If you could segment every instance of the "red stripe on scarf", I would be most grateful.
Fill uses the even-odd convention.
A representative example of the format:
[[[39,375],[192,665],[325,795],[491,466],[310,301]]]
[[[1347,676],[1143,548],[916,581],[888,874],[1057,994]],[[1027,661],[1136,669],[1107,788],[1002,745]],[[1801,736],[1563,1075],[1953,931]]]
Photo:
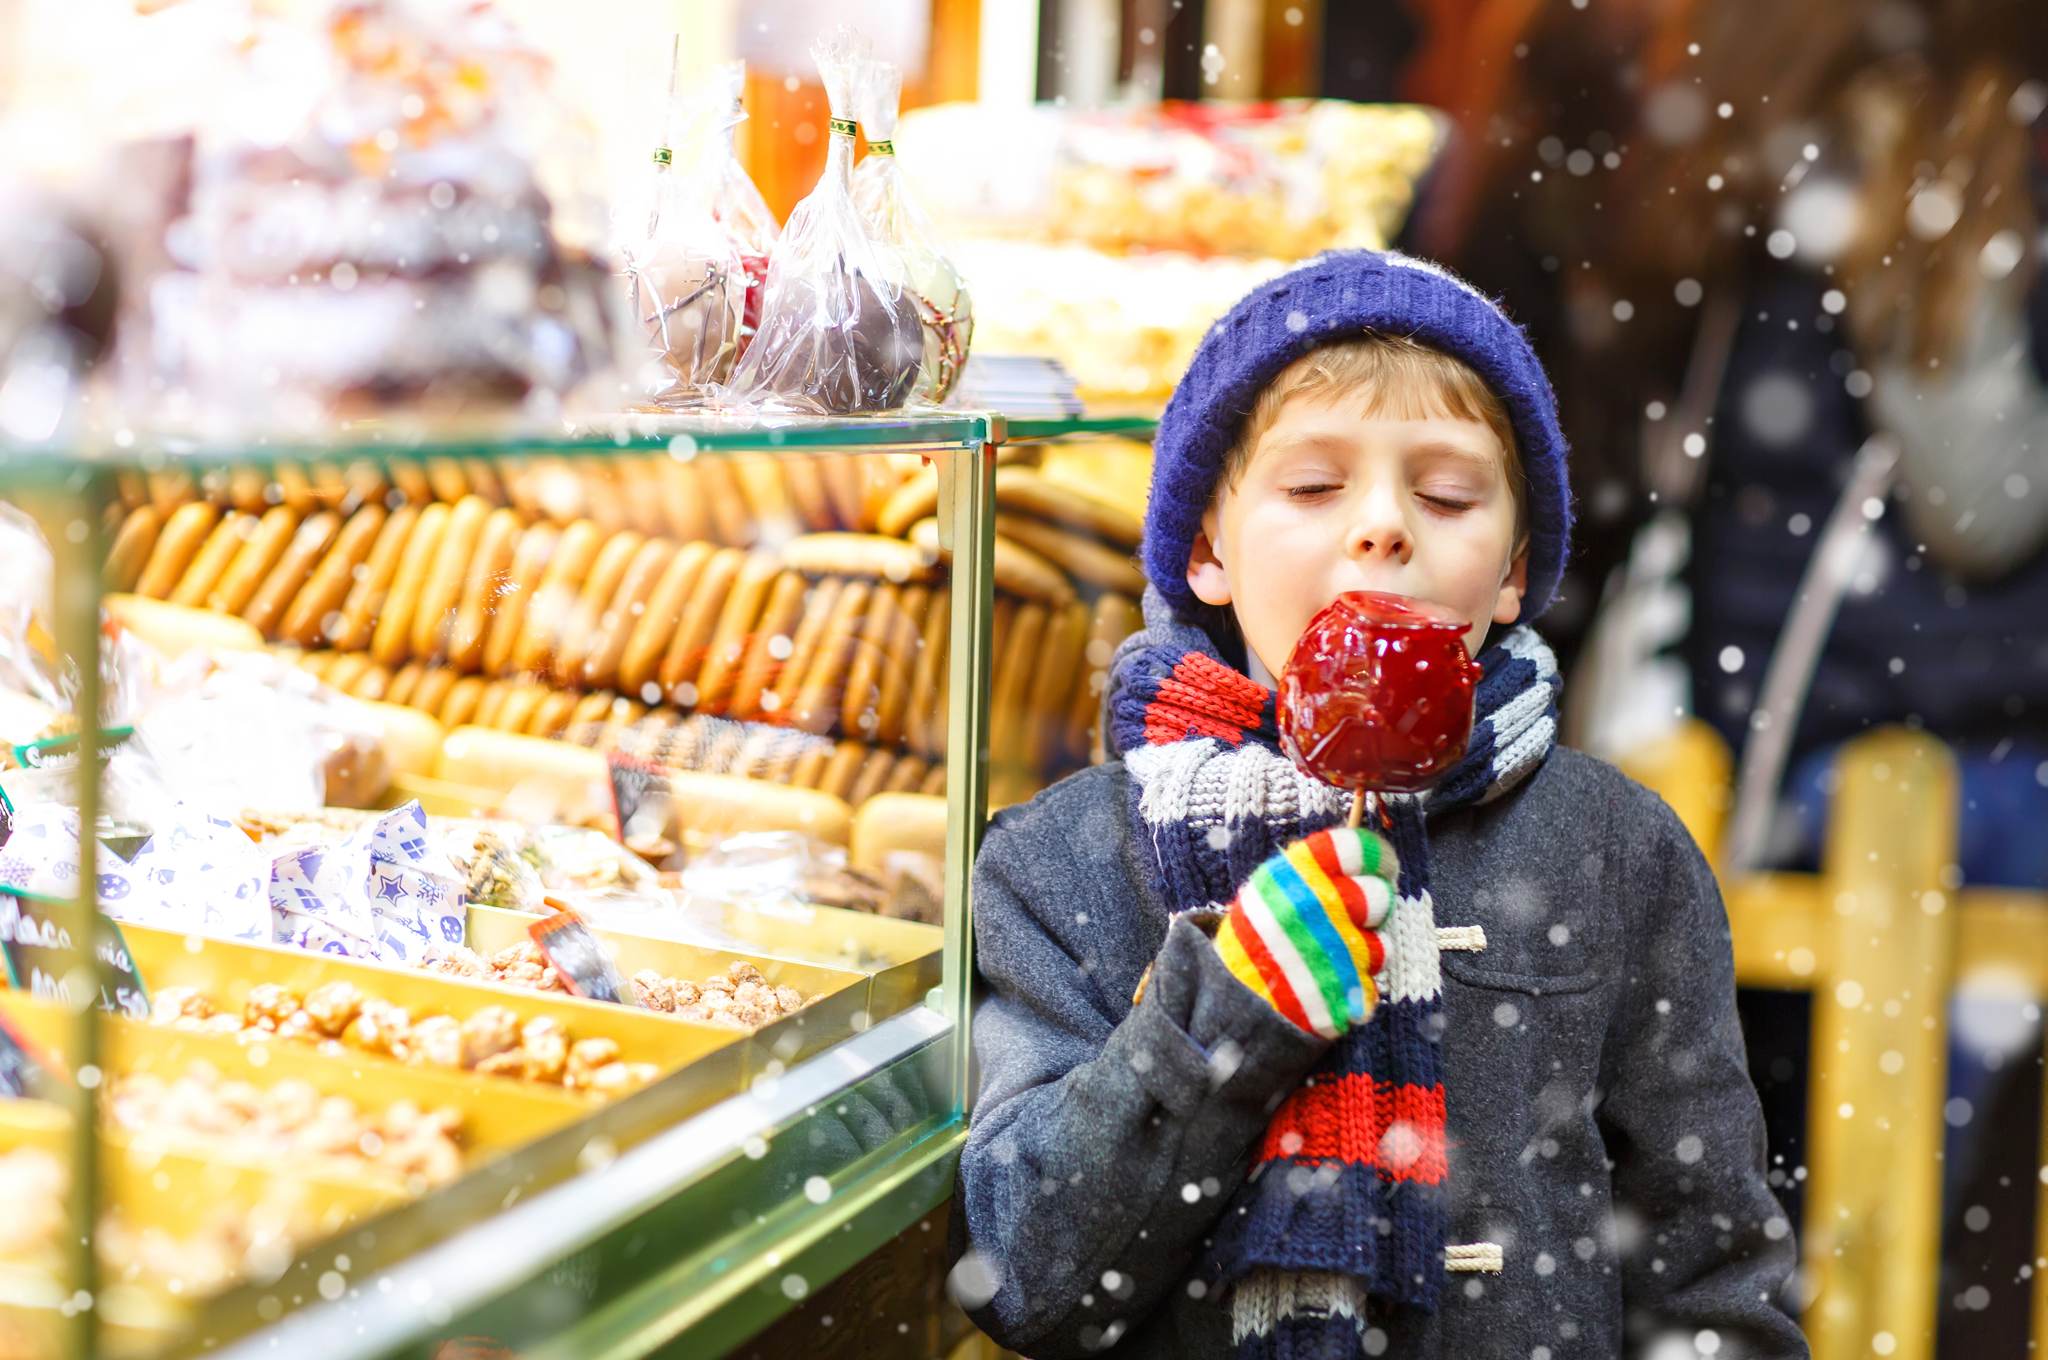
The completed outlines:
[[[1190,651],[1176,664],[1171,675],[1160,682],[1145,711],[1145,737],[1147,744],[1164,745],[1187,739],[1190,735],[1215,738],[1236,746],[1242,743],[1247,733],[1260,727],[1267,688],[1208,656]]]
[[[1299,1087],[1275,1113],[1260,1149],[1259,1162],[1288,1161],[1316,1164],[1334,1161],[1376,1169],[1384,1179],[1439,1184],[1446,1178],[1444,1093],[1441,1085],[1428,1088],[1381,1083],[1364,1074],[1346,1074]]]

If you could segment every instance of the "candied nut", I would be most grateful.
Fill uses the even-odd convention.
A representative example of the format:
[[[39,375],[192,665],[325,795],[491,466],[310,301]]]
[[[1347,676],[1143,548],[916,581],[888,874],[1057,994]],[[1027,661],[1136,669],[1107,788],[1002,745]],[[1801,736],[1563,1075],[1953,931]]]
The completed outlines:
[[[299,1000],[293,993],[279,984],[271,983],[260,983],[252,987],[245,1001],[243,1012],[245,1023],[273,1028],[282,1023],[299,1008]]]
[[[409,1026],[409,1018],[403,1009],[371,997],[365,1001],[357,1016],[346,1028],[342,1037],[344,1042],[357,1049],[374,1054],[396,1055],[400,1045],[404,1043]]]
[[[644,1085],[654,1077],[658,1071],[653,1064],[612,1061],[590,1073],[586,1089],[607,1094],[618,1094]]]
[[[465,1037],[461,1024],[451,1016],[442,1015],[425,1018],[412,1026],[403,1047],[405,1051],[399,1055],[411,1063],[456,1068],[463,1067]]]
[[[214,1007],[210,999],[198,988],[186,987],[172,987],[159,990],[154,999],[151,1018],[155,1023],[167,1024],[182,1020],[202,1020],[214,1014]]]
[[[292,1039],[309,1039],[319,1033],[319,1028],[311,1014],[302,1007],[293,1013],[277,1026],[276,1033],[277,1037]]]
[[[785,1014],[792,1014],[804,1008],[807,1003],[799,990],[793,986],[783,984],[775,987],[774,992],[777,1003]]]
[[[532,1076],[538,1081],[560,1082],[566,1070],[570,1047],[566,1031],[559,1020],[543,1015],[528,1021],[521,1029],[521,1044],[528,1054]]]
[[[601,1036],[577,1040],[570,1048],[563,1080],[565,1085],[580,1089],[588,1086],[591,1075],[598,1069],[619,1059],[619,1048],[615,1041]]]
[[[672,1012],[675,1008],[676,983],[651,969],[643,969],[633,975],[632,982],[637,991],[641,1005],[648,1009],[664,1012]]]
[[[534,1057],[524,1047],[515,1047],[489,1057],[478,1063],[475,1070],[481,1075],[509,1077],[522,1080],[541,1080]]]
[[[364,994],[352,982],[337,980],[314,988],[305,997],[302,1012],[322,1036],[339,1037],[364,1006]]]
[[[518,1042],[518,1017],[506,1007],[493,1005],[482,1008],[461,1024],[462,1046],[462,1066],[474,1067],[488,1059],[515,1047]]]

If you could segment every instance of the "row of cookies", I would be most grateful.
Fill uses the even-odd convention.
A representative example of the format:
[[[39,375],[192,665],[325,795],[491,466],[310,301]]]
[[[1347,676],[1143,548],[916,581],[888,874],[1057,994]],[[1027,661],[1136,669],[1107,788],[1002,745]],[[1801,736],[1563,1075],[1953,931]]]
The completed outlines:
[[[470,497],[453,504],[362,506],[344,521],[336,510],[301,517],[282,504],[256,515],[197,501],[179,507],[158,531],[148,506],[133,510],[117,535],[108,570],[110,587],[242,617],[266,636],[298,647],[360,654],[387,675],[414,663],[463,675],[530,678],[566,692],[615,692],[692,711],[773,722],[936,754],[943,744],[945,651],[951,622],[935,518],[911,524],[907,538],[833,532],[800,536],[778,551],[725,548],[622,530],[607,535],[592,522],[524,525],[517,512]],[[1073,654],[1133,620],[1123,591],[1105,591],[1086,554],[1109,561],[1116,550],[1009,512],[995,552],[996,636],[1019,661],[1007,668],[997,651],[997,713],[1018,730],[1014,744],[997,739],[996,756],[1050,771],[1085,756],[1087,720],[1075,692],[1090,687]],[[1063,564],[1013,540],[1033,536]],[[1075,585],[1096,593],[1087,605]]]
[[[325,510],[347,514],[364,505],[456,503],[470,497],[518,511],[526,522],[565,525],[587,518],[608,532],[625,530],[742,548],[775,543],[804,532],[872,530],[890,496],[922,466],[916,454],[880,453],[678,458],[663,454],[617,454],[598,459],[551,455],[394,458],[385,463],[295,463],[130,475],[119,486],[123,514],[147,509],[161,522],[187,502],[203,500],[253,516],[282,505],[305,517]]]
[[[469,725],[639,755],[679,769],[745,776],[833,794],[855,806],[883,792],[944,793],[944,760],[856,741],[817,735],[793,728],[682,713],[671,707],[650,708],[610,692],[583,694],[531,681],[458,677],[450,669],[410,663],[394,673],[361,653],[319,651],[296,653],[296,662],[331,686],[358,698],[406,705],[425,712],[447,728]]]

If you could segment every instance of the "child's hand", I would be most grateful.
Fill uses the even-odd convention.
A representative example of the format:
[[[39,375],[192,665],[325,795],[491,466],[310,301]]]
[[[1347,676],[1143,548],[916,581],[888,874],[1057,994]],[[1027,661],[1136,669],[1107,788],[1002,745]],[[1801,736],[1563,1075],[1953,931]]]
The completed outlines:
[[[1397,895],[1398,863],[1392,847],[1374,831],[1339,827],[1313,834],[1266,860],[1242,886],[1216,936],[1216,947],[1232,974],[1302,1028],[1332,1039],[1369,1018],[1379,999],[1373,978],[1385,961],[1380,933]]]

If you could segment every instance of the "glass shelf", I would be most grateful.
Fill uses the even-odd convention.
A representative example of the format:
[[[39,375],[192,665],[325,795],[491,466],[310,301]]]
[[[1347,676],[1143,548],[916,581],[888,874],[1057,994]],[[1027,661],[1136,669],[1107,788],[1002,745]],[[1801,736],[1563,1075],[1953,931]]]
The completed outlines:
[[[341,425],[330,440],[280,439],[257,434],[238,439],[161,433],[83,436],[71,442],[0,448],[0,478],[49,480],[100,467],[164,472],[181,467],[265,466],[281,462],[385,462],[485,456],[603,457],[624,453],[669,453],[682,458],[708,454],[842,451],[871,448],[911,451],[1095,437],[1150,438],[1158,422],[1149,416],[1091,416],[1052,418],[1009,418],[994,412],[941,411],[872,417],[829,418],[628,413],[566,424],[551,430],[480,426],[472,430],[362,422]]]

